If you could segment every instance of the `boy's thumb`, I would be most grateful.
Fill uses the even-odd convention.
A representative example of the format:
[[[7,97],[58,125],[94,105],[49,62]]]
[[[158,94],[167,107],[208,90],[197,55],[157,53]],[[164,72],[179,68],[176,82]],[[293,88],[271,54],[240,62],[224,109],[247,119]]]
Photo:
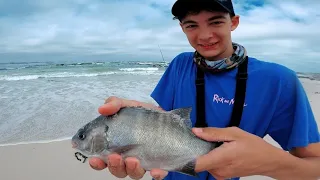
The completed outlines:
[[[207,141],[216,142],[228,142],[236,140],[235,130],[232,130],[235,128],[219,128],[208,127],[204,128],[193,128],[192,131],[198,137]]]

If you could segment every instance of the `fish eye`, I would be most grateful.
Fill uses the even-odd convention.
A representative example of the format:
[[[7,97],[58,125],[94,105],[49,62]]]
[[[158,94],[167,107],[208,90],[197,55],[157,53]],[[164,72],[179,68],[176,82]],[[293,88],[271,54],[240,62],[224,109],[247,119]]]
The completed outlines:
[[[83,132],[80,132],[78,135],[78,136],[80,140],[84,140],[86,136],[85,135]]]

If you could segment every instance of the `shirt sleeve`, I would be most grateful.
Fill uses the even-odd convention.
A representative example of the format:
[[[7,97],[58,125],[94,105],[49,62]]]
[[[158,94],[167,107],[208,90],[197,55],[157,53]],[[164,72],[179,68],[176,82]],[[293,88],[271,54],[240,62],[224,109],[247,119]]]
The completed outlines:
[[[294,72],[289,79],[286,80],[286,84],[281,91],[276,109],[277,109],[271,122],[267,133],[276,141],[277,141],[284,150],[289,151],[295,147],[304,147],[312,143],[320,142],[320,136],[316,120],[314,115],[306,93],[300,81]]]
[[[174,99],[175,93],[175,85],[177,70],[178,72],[177,65],[177,58],[179,57],[175,57],[169,65],[160,79],[158,83],[155,88],[151,94],[151,97],[158,103],[161,108],[167,111],[172,110],[173,108]]]

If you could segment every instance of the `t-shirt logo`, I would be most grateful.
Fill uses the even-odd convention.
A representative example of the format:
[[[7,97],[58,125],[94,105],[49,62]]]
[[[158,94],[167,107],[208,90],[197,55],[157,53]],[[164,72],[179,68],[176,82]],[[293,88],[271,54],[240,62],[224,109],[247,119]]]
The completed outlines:
[[[225,97],[221,97],[217,94],[214,94],[213,98],[213,102],[218,103],[226,104],[231,105],[235,104],[234,103],[234,98],[230,99],[224,98]],[[246,105],[248,104],[244,103],[244,107],[248,106]]]

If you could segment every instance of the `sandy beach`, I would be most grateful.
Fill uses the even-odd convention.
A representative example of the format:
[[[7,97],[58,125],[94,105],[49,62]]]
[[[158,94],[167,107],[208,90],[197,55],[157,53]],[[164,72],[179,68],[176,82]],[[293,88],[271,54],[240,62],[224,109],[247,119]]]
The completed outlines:
[[[69,140],[61,141],[46,143],[37,143],[21,145],[0,146],[0,161],[2,162],[0,166],[1,172],[1,180],[52,180],[68,180],[72,179],[79,180],[86,180],[90,179],[95,180],[115,180],[118,179],[109,174],[108,170],[96,171],[90,168],[88,161],[84,163],[77,160],[74,155],[75,151],[72,149]],[[301,79],[310,100],[312,107],[319,124],[318,125],[320,128],[320,82],[307,79]],[[255,176],[253,177],[240,178],[243,179],[270,179],[265,177]],[[278,147],[278,146],[273,140],[268,137],[264,138],[272,144]],[[148,172],[143,179],[151,179]]]

